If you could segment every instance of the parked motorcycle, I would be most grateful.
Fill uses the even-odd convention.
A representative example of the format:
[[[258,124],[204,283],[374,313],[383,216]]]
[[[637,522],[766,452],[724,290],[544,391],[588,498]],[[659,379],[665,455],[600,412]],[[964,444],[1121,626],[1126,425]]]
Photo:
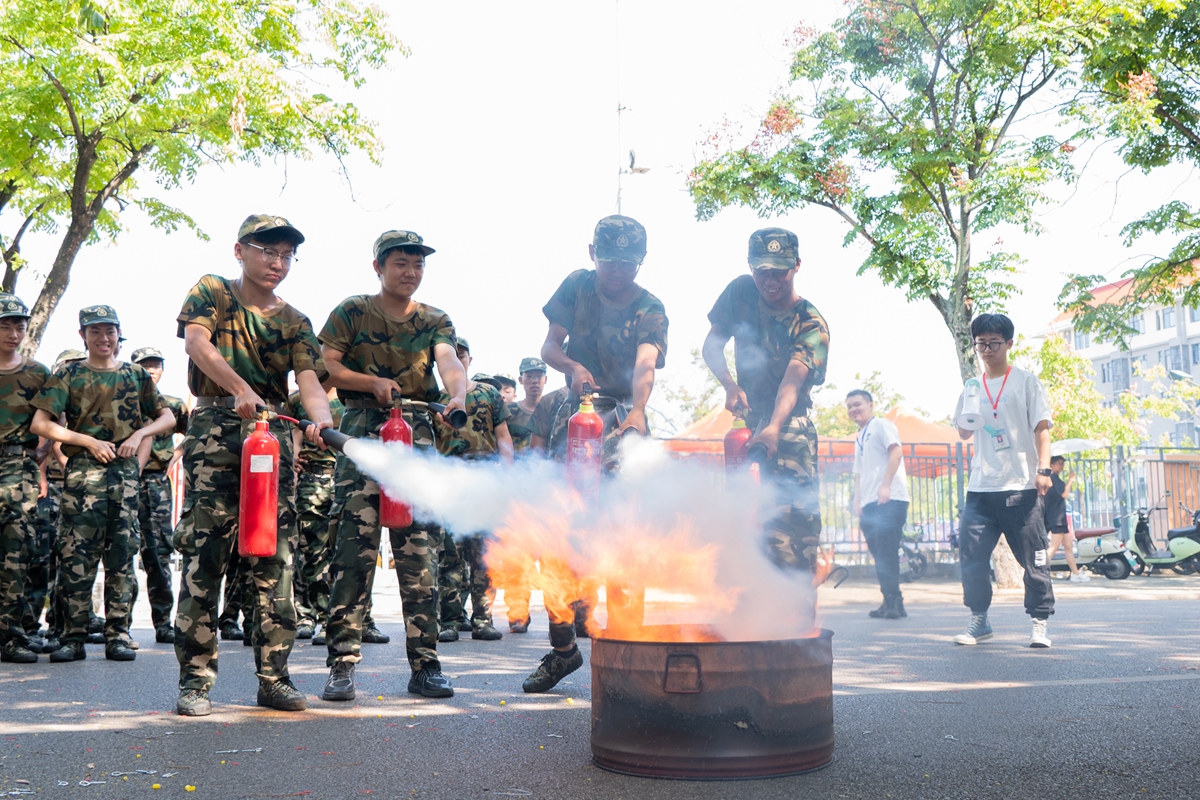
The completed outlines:
[[[907,582],[918,580],[926,574],[928,567],[927,557],[919,551],[917,543],[923,536],[922,528],[911,529],[906,525],[901,538],[899,556],[901,580]]]
[[[1151,574],[1155,568],[1170,568],[1178,574],[1194,574],[1200,566],[1200,509],[1194,511],[1180,502],[1180,506],[1192,516],[1192,526],[1168,530],[1167,549],[1159,549],[1150,534],[1150,514],[1154,511],[1166,510],[1164,505],[1150,509],[1138,508],[1134,537],[1127,543],[1130,552],[1134,554],[1146,574]]]
[[[1125,579],[1132,573],[1137,562],[1118,535],[1118,528],[1110,527],[1083,528],[1074,530],[1075,561],[1079,569],[1087,569],[1102,575],[1111,580]],[[1069,566],[1064,553],[1060,547],[1050,562],[1050,570],[1068,570]]]

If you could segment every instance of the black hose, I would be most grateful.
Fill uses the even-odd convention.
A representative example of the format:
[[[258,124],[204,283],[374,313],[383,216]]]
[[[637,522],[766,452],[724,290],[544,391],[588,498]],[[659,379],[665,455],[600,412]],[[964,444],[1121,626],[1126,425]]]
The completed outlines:
[[[339,431],[333,428],[325,428],[320,431],[320,436],[326,445],[340,452],[344,452],[343,449],[346,443],[354,438]],[[302,431],[307,431],[308,428],[314,424],[309,420],[300,420],[298,424]]]

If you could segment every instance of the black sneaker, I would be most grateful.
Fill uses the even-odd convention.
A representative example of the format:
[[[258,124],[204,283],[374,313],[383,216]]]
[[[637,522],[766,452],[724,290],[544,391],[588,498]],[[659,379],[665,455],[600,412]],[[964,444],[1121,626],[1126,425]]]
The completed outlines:
[[[234,620],[220,624],[220,638],[223,640],[244,640],[244,632]]]
[[[311,644],[315,646],[322,646],[326,645],[326,637],[325,628],[322,626],[318,626],[315,630],[311,642]]]
[[[883,618],[888,608],[888,604],[885,600],[878,608],[873,610],[868,613],[868,616],[872,618]]]
[[[428,669],[422,669],[412,674],[407,689],[409,693],[419,694],[427,698],[447,698],[454,696],[454,690],[448,679],[444,676],[440,670]]]
[[[442,643],[454,642],[459,641],[460,635],[456,626],[441,629],[437,640]]]
[[[28,641],[25,648],[36,654],[44,652],[45,640],[35,634],[28,635]]]
[[[86,643],[95,644],[105,644],[106,640],[102,631],[97,633],[88,633],[86,636]]]
[[[539,666],[523,683],[522,688],[527,693],[540,693],[548,691],[556,685],[564,678],[581,667],[583,663],[582,654],[576,645],[572,652],[564,654],[554,650],[544,656]]]
[[[155,639],[157,643],[174,643],[174,632],[172,627],[168,626],[160,626],[155,629]]]
[[[285,711],[298,711],[307,709],[307,702],[305,696],[292,683],[290,679],[284,679],[279,681],[269,682],[260,680],[257,696],[257,702],[259,706]]]
[[[328,701],[347,701],[354,700],[356,695],[354,680],[355,664],[345,661],[337,661],[332,667],[322,694],[322,699]]]
[[[49,653],[49,658],[50,662],[59,663],[86,659],[86,651],[83,643],[76,641],[62,643],[58,648]]]
[[[44,639],[41,652],[44,654],[48,654],[61,647],[61,642],[59,637],[53,635]]]
[[[176,713],[182,716],[209,716],[212,712],[211,703],[206,690],[186,689],[181,691],[177,700]]]
[[[10,663],[36,663],[38,660],[38,653],[14,639],[6,642],[0,649],[0,661]]]
[[[373,624],[365,627],[363,631],[362,642],[373,644],[386,644],[390,642],[390,636],[382,632]]]
[[[510,634],[522,634],[527,633],[531,622],[531,618],[527,617],[523,621],[509,622],[510,630]]]
[[[476,640],[493,641],[503,639],[503,634],[490,623],[483,623],[473,628],[472,633],[472,639]]]
[[[457,622],[457,627],[460,632],[470,632],[472,629],[472,623],[468,619],[464,617]]]
[[[312,638],[314,634],[314,626],[311,624],[306,622],[297,625],[295,638],[298,640],[308,640]]]
[[[105,649],[105,656],[107,660],[122,661],[132,661],[136,659],[136,652],[129,644],[120,640],[114,640],[107,643]]]

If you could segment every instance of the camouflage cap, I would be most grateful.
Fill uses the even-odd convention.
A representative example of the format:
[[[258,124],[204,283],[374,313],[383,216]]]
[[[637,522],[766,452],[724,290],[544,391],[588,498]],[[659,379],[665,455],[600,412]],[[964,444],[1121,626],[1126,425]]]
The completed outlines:
[[[795,267],[799,257],[797,235],[783,228],[772,227],[757,230],[750,236],[748,260],[751,269],[780,269],[789,270]]]
[[[545,362],[539,358],[535,357],[526,357],[521,360],[519,370],[519,376],[529,371],[538,371],[547,372],[547,366]]]
[[[457,336],[456,339],[456,349],[459,348],[465,349],[470,354],[470,345],[465,337]]]
[[[83,360],[87,358],[87,354],[82,351],[74,349],[67,349],[58,354],[52,367],[52,371],[56,371],[66,363]]]
[[[80,328],[84,328],[89,325],[93,324],[108,323],[120,327],[120,322],[116,312],[111,306],[105,305],[93,305],[81,309],[79,313],[79,322]]]
[[[153,347],[144,347],[136,350],[131,355],[130,360],[134,363],[140,363],[145,360],[156,359],[162,361],[166,361],[161,351]]]
[[[26,319],[30,317],[29,309],[21,299],[12,294],[6,293],[0,293],[0,319],[5,318],[17,317]]]
[[[511,375],[504,373],[498,373],[493,377],[502,384],[515,388],[517,382]]]
[[[305,240],[305,236],[285,218],[276,215],[258,214],[247,217],[239,228],[237,237],[239,241],[253,234],[264,234],[272,231],[283,230],[291,234],[295,245],[301,245]]]
[[[377,260],[390,249],[405,246],[418,248],[426,256],[435,253],[435,249],[425,245],[421,236],[415,232],[404,230],[391,230],[379,235],[373,246],[373,256]]]
[[[477,373],[471,377],[471,380],[477,383],[484,383],[492,386],[498,390],[502,388],[501,383],[497,376],[490,375],[482,373]]]
[[[612,215],[599,220],[594,231],[593,243],[596,259],[601,260],[627,261],[641,264],[646,255],[647,237],[645,228],[633,218],[617,215]]]

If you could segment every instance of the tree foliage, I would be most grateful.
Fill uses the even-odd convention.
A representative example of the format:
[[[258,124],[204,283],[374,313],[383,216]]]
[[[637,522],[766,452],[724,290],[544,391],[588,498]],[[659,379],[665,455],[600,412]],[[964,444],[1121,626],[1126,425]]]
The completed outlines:
[[[369,123],[352,103],[336,100],[327,93],[329,84],[356,87],[398,47],[378,9],[350,0],[145,0],[0,0],[0,70],[4,75],[0,137],[0,221],[12,220],[0,233],[0,251],[5,255],[5,288],[13,289],[24,264],[19,252],[22,237],[35,230],[60,234],[60,245],[33,310],[26,350],[35,351],[51,314],[68,285],[71,267],[82,245],[119,234],[119,213],[133,205],[161,229],[196,228],[188,213],[142,192],[135,177],[148,173],[161,188],[173,188],[192,180],[203,164],[310,156],[319,150],[339,158],[360,150],[376,161],[382,148]]]
[[[688,177],[699,218],[709,218],[728,205],[746,205],[766,217],[813,204],[833,211],[850,227],[845,243],[864,242],[870,250],[857,272],[875,271],[886,284],[902,288],[910,301],[929,301],[942,317],[953,338],[963,378],[977,373],[968,325],[976,312],[1001,307],[1014,290],[1011,280],[1022,259],[993,237],[991,247],[979,246],[978,235],[1006,224],[1037,233],[1035,212],[1049,183],[1070,178],[1072,144],[1054,134],[1055,117],[1035,117],[1034,99],[1069,87],[1082,54],[1104,38],[1111,19],[1136,10],[1123,0],[850,0],[847,13],[828,33],[798,28],[789,88],[774,101],[748,145],[727,128],[707,141],[711,151]]]

